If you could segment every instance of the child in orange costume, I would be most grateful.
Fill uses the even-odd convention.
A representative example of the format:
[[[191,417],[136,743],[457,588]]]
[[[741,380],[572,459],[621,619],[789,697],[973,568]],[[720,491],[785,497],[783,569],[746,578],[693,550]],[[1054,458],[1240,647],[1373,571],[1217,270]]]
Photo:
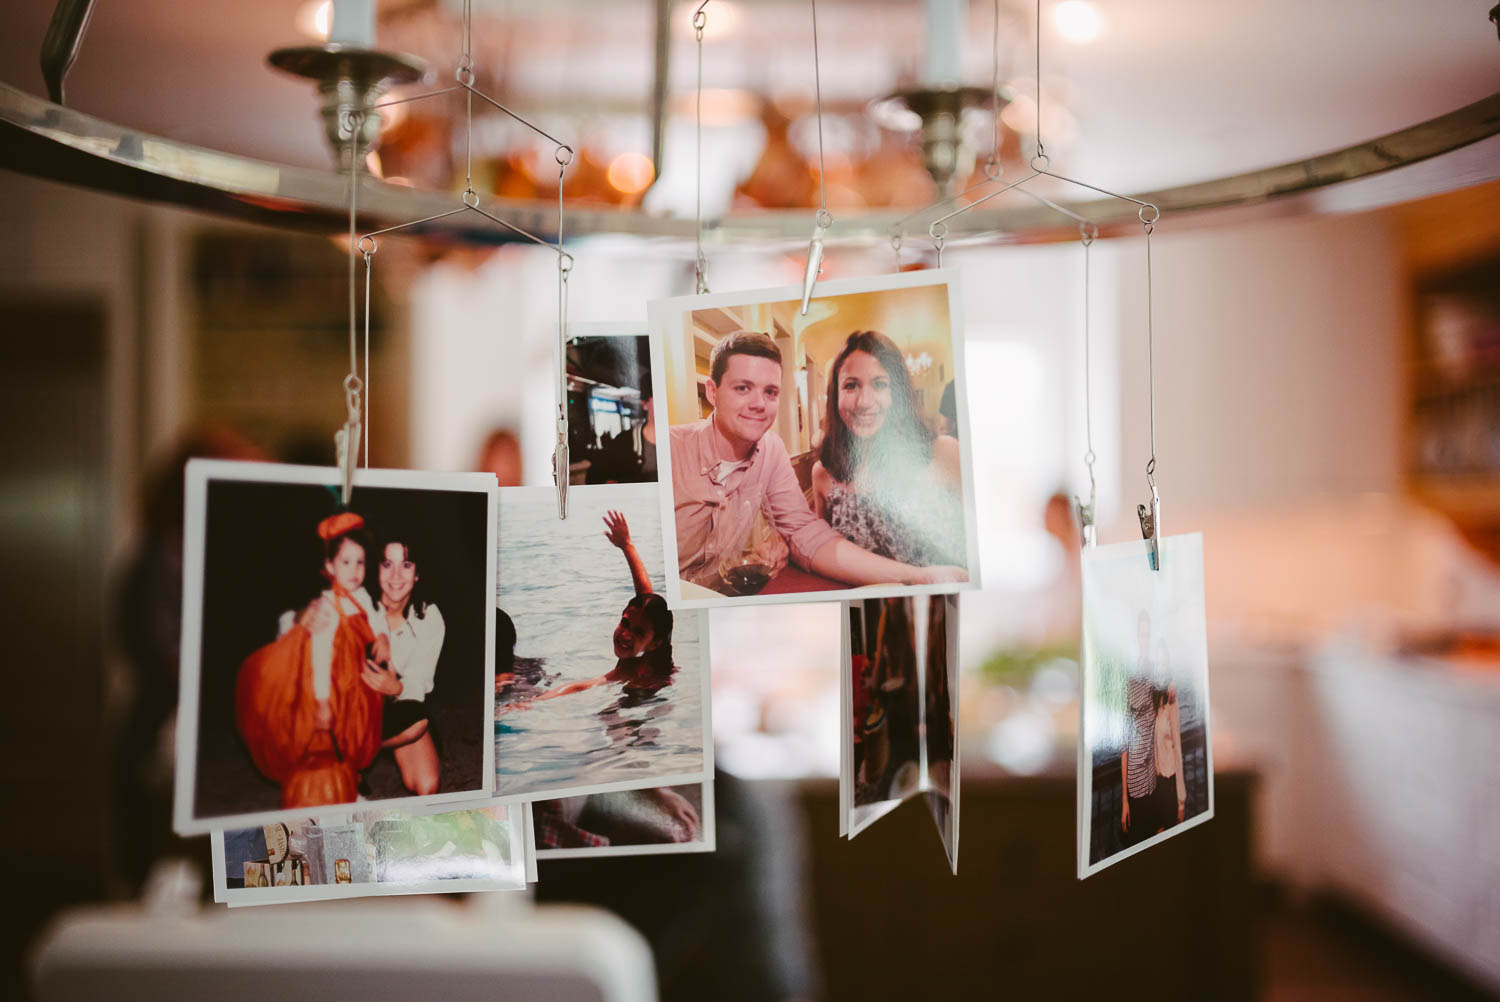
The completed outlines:
[[[389,662],[388,626],[376,614],[363,584],[365,560],[364,520],[354,512],[344,512],[323,520],[317,528],[325,550],[323,573],[330,586],[279,639],[251,654],[241,667],[236,686],[236,724],[254,762],[266,776],[282,785],[282,808],[297,808],[355,801],[359,773],[370,765],[380,748],[383,697],[368,680],[367,656],[376,664]]]

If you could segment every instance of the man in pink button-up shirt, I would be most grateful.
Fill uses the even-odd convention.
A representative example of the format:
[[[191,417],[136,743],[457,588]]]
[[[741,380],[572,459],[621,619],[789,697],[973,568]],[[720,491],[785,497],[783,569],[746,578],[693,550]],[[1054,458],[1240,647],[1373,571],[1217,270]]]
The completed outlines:
[[[781,384],[781,354],[770,337],[759,332],[739,331],[727,335],[714,347],[705,392],[714,411],[708,418],[670,430],[675,517],[680,577],[715,590],[726,590],[717,568],[721,555],[740,550],[762,509],[789,547],[792,559],[806,570],[854,585],[885,583],[914,584],[966,580],[966,571],[956,567],[916,567],[873,554],[847,540],[812,512],[794,473],[784,442],[776,435],[767,435],[777,414]]]

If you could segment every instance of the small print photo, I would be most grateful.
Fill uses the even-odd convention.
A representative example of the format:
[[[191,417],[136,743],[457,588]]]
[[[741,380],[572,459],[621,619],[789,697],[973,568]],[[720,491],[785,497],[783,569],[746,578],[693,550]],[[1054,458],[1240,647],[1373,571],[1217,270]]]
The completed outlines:
[[[1146,542],[1137,540],[1083,551],[1083,699],[1081,704],[1079,872],[1080,879],[1213,817],[1213,784],[1201,533],[1163,538],[1159,572],[1150,569]]]
[[[956,272],[942,270],[820,283],[805,317],[800,312],[800,288],[787,288],[678,298],[649,304],[656,396],[668,427],[668,448],[659,451],[668,562],[676,567],[666,586],[676,608],[882,596],[945,593],[979,586],[979,574]]]
[[[539,859],[558,859],[714,851],[715,845],[713,790],[713,782],[621,791],[532,802],[533,835]]]
[[[188,464],[180,702],[174,818],[177,831],[188,834],[296,818],[361,801],[383,808],[484,800],[494,781],[490,739],[497,490],[493,475],[358,471],[349,506],[340,504],[337,471],[323,468],[195,460]]]
[[[566,519],[558,519],[556,490],[549,488],[507,488],[500,491],[498,593],[496,599],[496,653],[493,730],[496,798],[535,800],[651,787],[701,783],[712,775],[705,613],[671,609],[659,589],[664,575],[657,484],[571,487]]]
[[[526,885],[524,812],[519,804],[423,815],[401,810],[361,811],[346,817],[313,816],[263,826],[212,833],[215,901],[235,906],[380,895],[522,889]]]
[[[657,482],[657,463],[651,359],[645,324],[570,324],[567,357],[570,478],[573,483],[595,484]]]
[[[958,690],[957,597],[949,595],[874,599],[846,604],[843,752],[841,759],[841,833],[850,839],[915,794],[924,793],[953,870],[956,874],[958,837],[958,775],[957,704]]]

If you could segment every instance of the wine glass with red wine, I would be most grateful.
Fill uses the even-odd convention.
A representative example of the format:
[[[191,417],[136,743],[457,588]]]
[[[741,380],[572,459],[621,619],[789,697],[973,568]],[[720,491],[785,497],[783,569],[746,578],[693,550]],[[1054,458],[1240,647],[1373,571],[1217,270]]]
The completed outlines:
[[[743,596],[758,594],[786,565],[788,554],[787,544],[775,528],[758,502],[742,500],[735,503],[754,508],[755,514],[749,521],[749,528],[741,545],[724,553],[719,560],[718,569],[725,589],[731,594]]]

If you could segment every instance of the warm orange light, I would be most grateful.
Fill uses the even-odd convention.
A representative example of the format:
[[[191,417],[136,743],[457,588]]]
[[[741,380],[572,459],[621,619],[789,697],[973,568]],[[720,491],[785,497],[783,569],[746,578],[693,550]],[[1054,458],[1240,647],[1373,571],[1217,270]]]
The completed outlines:
[[[607,171],[607,181],[615,190],[627,195],[637,194],[645,190],[654,180],[654,168],[649,158],[637,152],[626,152],[618,155],[611,162]]]

